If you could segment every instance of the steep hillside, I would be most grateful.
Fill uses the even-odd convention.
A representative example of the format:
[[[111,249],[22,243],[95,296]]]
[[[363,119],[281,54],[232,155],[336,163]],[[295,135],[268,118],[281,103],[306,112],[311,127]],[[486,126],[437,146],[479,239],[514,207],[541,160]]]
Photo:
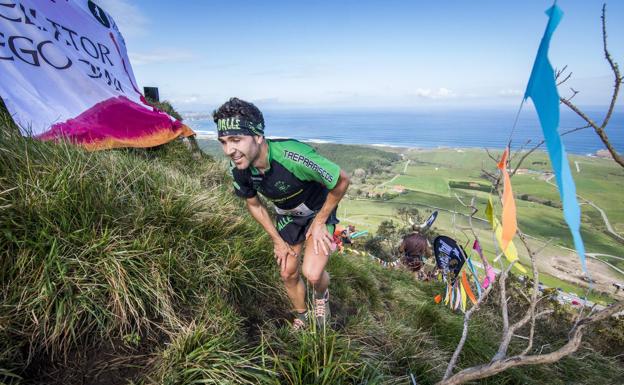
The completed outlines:
[[[385,269],[363,257],[350,254],[332,256],[329,265],[334,320],[333,329],[292,334],[284,320],[288,316],[288,302],[280,284],[270,241],[259,226],[247,215],[241,201],[233,196],[224,165],[207,160],[194,160],[179,141],[153,151],[129,150],[89,153],[66,143],[43,143],[14,135],[5,125],[0,130],[0,384],[56,383],[61,384],[184,384],[215,383],[246,384],[406,384],[413,373],[421,385],[439,381],[461,332],[461,316],[433,303],[433,296],[443,290],[438,283],[416,282],[405,272]],[[512,370],[483,382],[490,384],[515,384],[618,383],[622,378],[622,336],[611,322],[588,336],[589,343],[575,355],[554,365]],[[459,367],[481,363],[494,353],[499,316],[494,295],[482,316],[476,318]],[[562,326],[571,322],[566,312],[541,324],[536,349],[553,349],[566,339]],[[519,295],[511,306],[520,306],[523,301]]]

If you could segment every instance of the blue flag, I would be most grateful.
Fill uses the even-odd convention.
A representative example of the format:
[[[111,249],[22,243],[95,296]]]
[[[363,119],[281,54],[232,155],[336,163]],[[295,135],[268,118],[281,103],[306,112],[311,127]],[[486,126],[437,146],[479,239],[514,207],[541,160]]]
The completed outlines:
[[[584,272],[588,274],[585,258],[585,251],[580,232],[580,220],[581,212],[576,197],[576,187],[570,169],[565,150],[558,131],[559,121],[559,97],[556,84],[554,71],[548,59],[548,51],[551,38],[563,15],[562,10],[555,4],[545,12],[550,17],[538,51],[524,97],[525,100],[530,97],[535,105],[543,132],[549,155],[555,175],[563,207],[563,214],[572,234],[576,250],[579,256]]]

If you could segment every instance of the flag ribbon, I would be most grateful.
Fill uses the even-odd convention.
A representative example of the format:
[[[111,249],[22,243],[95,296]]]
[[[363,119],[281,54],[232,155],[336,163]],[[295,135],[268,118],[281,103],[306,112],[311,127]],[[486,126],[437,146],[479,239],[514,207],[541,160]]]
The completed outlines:
[[[585,273],[588,277],[589,275],[586,264],[584,244],[580,232],[580,219],[581,211],[576,196],[576,189],[567,158],[564,146],[558,133],[559,119],[559,98],[554,71],[548,59],[548,52],[551,38],[562,18],[564,12],[555,4],[545,12],[550,17],[540,44],[523,99],[531,98],[536,109],[547,147],[548,152],[557,183],[563,207],[563,214],[572,235],[575,247]]]
[[[466,294],[473,304],[476,304],[477,302],[476,298],[470,287],[469,281],[468,281],[466,272],[463,269],[462,274],[461,280],[462,286],[462,290],[464,290]]]
[[[467,261],[474,281],[477,289],[477,294],[480,299],[482,295],[481,289],[481,285],[479,282],[477,273],[471,261],[471,258],[468,258]],[[486,266],[484,266],[484,269],[486,269]]]
[[[504,186],[502,201],[503,210],[502,215],[502,249],[505,250],[515,235],[517,230],[516,208],[509,174],[507,168],[507,161],[509,154],[509,147],[507,147],[504,152],[498,164],[498,168],[503,176]]]
[[[486,216],[492,227],[494,231],[497,242],[503,251],[506,258],[510,263],[518,259],[518,253],[513,240],[509,240],[509,241],[506,247],[503,246],[503,227],[498,220],[494,215],[493,203],[490,195],[486,208]],[[515,267],[519,269],[522,273],[527,273],[527,271],[523,266],[518,263],[517,262]]]
[[[485,290],[492,283],[495,281],[495,272],[491,265],[488,262],[484,255],[481,247],[479,241],[475,239],[473,245],[473,249],[477,252],[481,259],[484,267],[485,273],[485,277],[482,286]]]

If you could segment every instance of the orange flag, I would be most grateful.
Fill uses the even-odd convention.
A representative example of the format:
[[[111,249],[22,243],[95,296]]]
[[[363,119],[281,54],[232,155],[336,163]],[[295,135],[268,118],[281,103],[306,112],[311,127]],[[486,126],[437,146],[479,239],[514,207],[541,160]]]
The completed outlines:
[[[468,297],[474,305],[478,302],[475,296],[470,287],[465,270],[462,270],[461,282],[464,289],[465,290]]]
[[[499,170],[502,172],[504,180],[504,189],[502,203],[503,208],[502,217],[502,226],[503,230],[502,237],[502,246],[503,250],[506,250],[508,245],[516,234],[517,229],[516,208],[510,180],[506,165],[509,152],[509,148],[506,148],[498,165]]]

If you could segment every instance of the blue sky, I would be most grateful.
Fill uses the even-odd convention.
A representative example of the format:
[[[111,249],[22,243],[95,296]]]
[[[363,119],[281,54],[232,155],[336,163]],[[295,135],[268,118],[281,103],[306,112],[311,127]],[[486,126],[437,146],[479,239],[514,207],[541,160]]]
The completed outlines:
[[[113,15],[124,35],[135,74],[140,86],[158,86],[162,99],[168,99],[180,110],[211,110],[231,96],[237,96],[270,108],[409,108],[518,106],[547,20],[544,12],[553,1],[530,0],[522,1],[461,1],[457,0],[423,1],[217,1],[99,0],[100,5]],[[553,39],[549,56],[554,67],[567,65],[574,75],[567,85],[581,91],[575,99],[582,105],[606,105],[613,83],[612,75],[602,53],[600,16],[602,0],[558,0],[565,16]],[[607,1],[609,46],[614,59],[624,66],[624,1]]]

